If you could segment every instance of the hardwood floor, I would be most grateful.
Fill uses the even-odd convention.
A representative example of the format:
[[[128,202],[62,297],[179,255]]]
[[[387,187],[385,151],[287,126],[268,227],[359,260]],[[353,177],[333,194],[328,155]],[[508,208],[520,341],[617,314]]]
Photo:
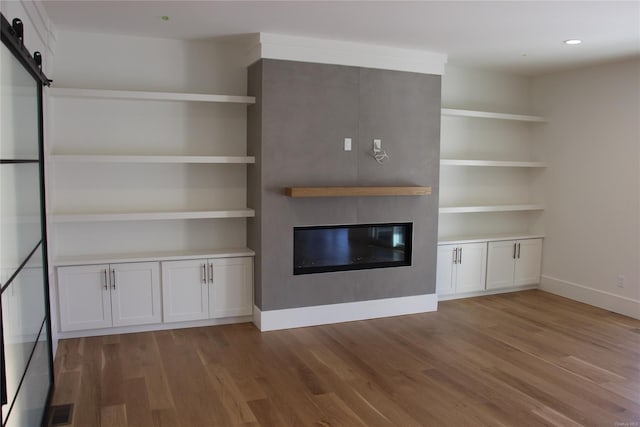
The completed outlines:
[[[52,404],[74,403],[73,426],[192,427],[246,425],[263,426],[612,426],[640,427],[640,321],[538,291],[529,291],[439,303],[439,312],[416,315],[262,333],[250,324],[245,324],[65,340],[61,341],[56,359],[56,388]]]

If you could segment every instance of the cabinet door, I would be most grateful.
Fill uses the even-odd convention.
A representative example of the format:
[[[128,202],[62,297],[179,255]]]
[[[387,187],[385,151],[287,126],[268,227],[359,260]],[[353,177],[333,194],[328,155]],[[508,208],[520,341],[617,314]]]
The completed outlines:
[[[455,289],[456,293],[485,290],[486,266],[486,243],[474,243],[459,245],[458,262],[456,266]]]
[[[111,264],[110,269],[111,278],[110,282],[113,320],[113,325],[118,326],[160,323],[162,319],[161,315],[159,271],[159,262],[145,262],[139,263]]]
[[[164,321],[168,322],[187,321],[205,319],[209,317],[208,292],[206,269],[207,265],[206,260],[186,260],[184,261],[174,261],[162,262],[162,289]]]
[[[214,259],[209,261],[211,267],[210,274],[209,306],[212,318],[251,315],[253,307],[252,293],[253,287],[253,279],[252,258],[228,258],[226,259]]]
[[[61,327],[61,331],[70,331],[108,327],[112,326],[112,319],[109,284],[106,275],[109,265],[90,265],[82,266],[58,267],[57,272]]]
[[[498,289],[514,286],[515,259],[517,246],[517,241],[499,241],[497,242],[489,242],[488,247],[487,282],[487,289]]]
[[[456,245],[439,245],[437,249],[437,264],[436,287],[436,293],[439,295],[445,295],[455,293],[454,281],[455,279],[454,275],[455,269],[454,260]]]
[[[542,239],[529,239],[518,241],[519,246],[518,251],[518,257],[515,264],[515,269],[514,282],[515,286],[521,286],[537,284],[540,282],[542,249]]]

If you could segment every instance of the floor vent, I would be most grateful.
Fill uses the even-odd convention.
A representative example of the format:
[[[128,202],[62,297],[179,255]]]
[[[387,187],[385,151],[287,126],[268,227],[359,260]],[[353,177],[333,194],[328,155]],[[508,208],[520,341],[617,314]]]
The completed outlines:
[[[49,426],[62,426],[71,424],[72,420],[73,410],[73,404],[65,404],[63,405],[50,406],[50,411],[51,415],[50,422]]]

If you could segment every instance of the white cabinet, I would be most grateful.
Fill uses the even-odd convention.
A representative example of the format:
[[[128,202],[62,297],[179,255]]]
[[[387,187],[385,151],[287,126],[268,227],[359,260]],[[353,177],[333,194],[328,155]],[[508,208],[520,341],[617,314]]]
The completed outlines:
[[[162,262],[163,313],[165,322],[197,320],[208,318],[208,290],[207,269],[208,265],[206,260],[186,260],[178,261]]]
[[[159,275],[159,265],[156,261],[146,263],[133,263],[110,265],[111,271],[111,290],[112,318],[114,326],[136,325],[161,322],[161,295]]]
[[[478,291],[484,290],[485,286],[486,260],[486,243],[469,243],[471,244],[451,245],[438,245],[437,265],[436,292],[440,295]]]
[[[164,322],[170,322],[189,321],[213,318],[252,315],[252,258],[243,257],[241,258],[204,259],[196,260],[172,261],[162,262]]]
[[[160,323],[162,319],[161,315],[159,269],[159,262],[145,262],[143,263],[111,264],[57,267],[61,331],[69,331],[154,323]]]
[[[497,289],[538,284],[540,280],[542,249],[542,239],[527,239],[523,240],[514,240],[489,242],[488,246],[487,289]]]
[[[214,318],[236,316],[251,315],[253,310],[253,258],[231,258],[229,259],[215,259],[210,261],[210,281],[211,287],[209,291],[209,303],[210,317]]]

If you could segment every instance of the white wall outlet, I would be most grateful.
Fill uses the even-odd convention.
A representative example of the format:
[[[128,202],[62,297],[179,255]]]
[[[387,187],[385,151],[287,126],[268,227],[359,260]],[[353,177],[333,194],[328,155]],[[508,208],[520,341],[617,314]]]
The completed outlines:
[[[351,151],[352,149],[352,138],[344,138],[344,151]]]
[[[381,151],[382,150],[381,145],[381,139],[374,139],[373,142],[373,151],[376,153]]]
[[[618,275],[617,280],[617,286],[620,288],[624,288],[625,286],[625,276],[623,275]]]

